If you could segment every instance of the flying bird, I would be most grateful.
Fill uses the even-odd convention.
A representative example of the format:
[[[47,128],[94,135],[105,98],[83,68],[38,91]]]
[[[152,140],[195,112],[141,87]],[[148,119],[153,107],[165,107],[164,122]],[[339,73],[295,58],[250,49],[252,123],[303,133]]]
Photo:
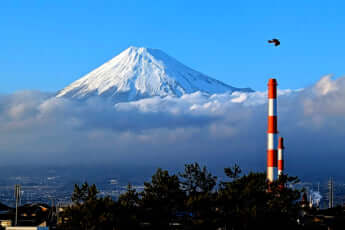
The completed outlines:
[[[280,45],[280,41],[278,39],[274,38],[275,39],[268,40],[268,43],[274,43],[275,46],[279,46]]]

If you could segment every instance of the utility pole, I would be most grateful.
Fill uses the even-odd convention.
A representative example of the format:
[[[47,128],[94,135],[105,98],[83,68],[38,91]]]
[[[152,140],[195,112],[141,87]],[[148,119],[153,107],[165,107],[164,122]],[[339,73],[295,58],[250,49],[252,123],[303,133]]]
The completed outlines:
[[[330,177],[328,184],[329,193],[328,194],[329,204],[329,208],[333,208],[334,204],[333,202],[334,200],[334,186],[333,177]]]
[[[16,207],[15,222],[15,226],[17,226],[18,222],[18,209],[20,200],[21,192],[21,186],[18,184],[16,184],[15,187],[15,191]]]

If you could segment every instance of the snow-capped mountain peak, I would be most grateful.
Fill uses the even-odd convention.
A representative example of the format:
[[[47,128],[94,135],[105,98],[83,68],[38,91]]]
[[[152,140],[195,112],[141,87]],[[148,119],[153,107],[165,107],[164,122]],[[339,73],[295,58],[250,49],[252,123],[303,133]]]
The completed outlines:
[[[117,102],[122,101],[130,101],[148,97],[157,96],[163,97],[168,96],[180,96],[200,91],[207,94],[211,94],[238,91],[253,91],[250,89],[239,89],[225,84],[219,81],[194,70],[184,65],[160,50],[140,47],[130,47],[117,56],[94,70],[65,88],[58,93],[57,97],[70,97],[79,99],[83,99],[97,95],[105,97]]]

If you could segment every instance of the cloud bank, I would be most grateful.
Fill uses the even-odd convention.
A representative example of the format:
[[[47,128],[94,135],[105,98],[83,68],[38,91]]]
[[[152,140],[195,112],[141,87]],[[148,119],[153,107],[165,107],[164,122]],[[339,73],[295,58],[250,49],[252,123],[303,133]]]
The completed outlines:
[[[224,94],[208,97],[200,93],[196,93],[177,98],[170,97],[145,99],[138,101],[113,105],[99,98],[94,98],[83,102],[60,98],[55,98],[53,94],[29,91],[25,91],[7,95],[0,95],[0,148],[2,165],[9,164],[111,164],[172,167],[179,167],[187,162],[197,161],[219,169],[237,162],[246,169],[265,170],[266,160],[266,119],[267,113],[266,92]],[[343,165],[345,158],[345,77],[334,80],[331,76],[325,76],[312,86],[301,90],[279,90],[278,107],[278,130],[285,139],[286,145],[286,165],[288,172],[302,177],[319,174],[328,175],[341,174],[345,172]]]

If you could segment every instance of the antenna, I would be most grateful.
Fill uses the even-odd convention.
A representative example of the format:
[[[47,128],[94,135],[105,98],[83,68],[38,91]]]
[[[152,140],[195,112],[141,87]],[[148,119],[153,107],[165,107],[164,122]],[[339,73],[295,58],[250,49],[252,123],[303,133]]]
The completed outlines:
[[[16,184],[15,187],[15,191],[16,207],[15,223],[15,226],[17,226],[18,222],[18,207],[20,202],[21,194],[21,186],[18,184]]]
[[[334,186],[333,177],[330,177],[328,184],[329,194],[328,192],[329,204],[329,208],[333,208],[334,202],[333,204],[334,196]]]

